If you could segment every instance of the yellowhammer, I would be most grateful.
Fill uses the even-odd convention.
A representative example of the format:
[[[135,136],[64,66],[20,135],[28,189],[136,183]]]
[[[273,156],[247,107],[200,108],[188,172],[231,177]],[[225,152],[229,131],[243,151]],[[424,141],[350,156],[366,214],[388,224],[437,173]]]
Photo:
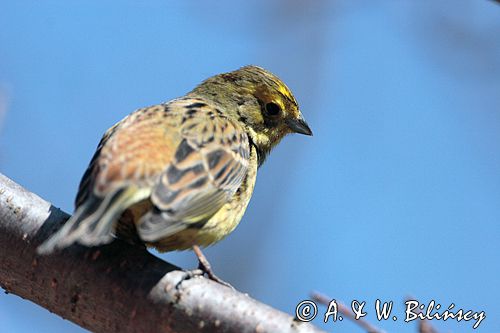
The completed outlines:
[[[114,235],[130,237],[131,232],[144,243],[161,251],[182,250],[194,247],[201,261],[199,246],[204,247],[219,241],[235,229],[244,214],[254,188],[257,170],[271,150],[288,133],[313,134],[300,113],[297,102],[288,88],[277,76],[258,66],[247,66],[238,70],[210,77],[186,95],[165,103],[136,110],[107,131],[100,142],[80,185],[76,200],[76,211],[60,230],[38,248],[39,253],[48,253],[75,243],[92,246],[110,242]]]

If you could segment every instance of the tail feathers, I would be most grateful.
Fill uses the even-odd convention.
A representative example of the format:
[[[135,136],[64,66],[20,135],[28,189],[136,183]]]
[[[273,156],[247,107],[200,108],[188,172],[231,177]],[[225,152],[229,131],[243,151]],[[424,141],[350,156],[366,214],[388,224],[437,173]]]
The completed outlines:
[[[49,254],[58,249],[61,249],[69,246],[74,243],[85,230],[84,225],[85,227],[84,221],[88,221],[88,217],[92,216],[93,211],[98,208],[98,203],[93,200],[89,200],[78,208],[74,214],[63,226],[63,227],[37,248],[37,254]]]
[[[113,193],[106,196],[103,200],[94,197],[89,199],[78,208],[75,213],[65,224],[61,229],[50,238],[38,247],[37,254],[49,254],[58,249],[66,248],[74,243],[78,243],[88,246],[95,246],[111,242],[115,222],[128,207],[134,203],[144,199],[144,193],[131,188],[126,189],[122,188]]]

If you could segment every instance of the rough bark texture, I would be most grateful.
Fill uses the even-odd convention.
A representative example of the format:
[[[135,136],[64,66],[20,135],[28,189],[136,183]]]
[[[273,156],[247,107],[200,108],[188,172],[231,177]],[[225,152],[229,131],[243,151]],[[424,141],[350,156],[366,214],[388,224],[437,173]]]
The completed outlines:
[[[89,330],[96,332],[316,332],[323,332],[309,324],[294,321],[292,317],[257,301],[243,294],[202,277],[184,279],[185,273],[174,266],[152,255],[141,247],[136,247],[117,241],[103,247],[91,248],[76,245],[54,255],[40,256],[35,255],[36,247],[60,226],[68,218],[67,214],[0,174],[0,285],[6,291],[30,300],[61,316]]]

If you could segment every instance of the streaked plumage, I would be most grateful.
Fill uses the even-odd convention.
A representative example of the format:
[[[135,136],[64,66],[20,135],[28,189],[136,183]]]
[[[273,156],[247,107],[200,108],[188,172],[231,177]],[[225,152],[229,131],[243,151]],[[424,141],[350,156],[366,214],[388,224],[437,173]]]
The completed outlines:
[[[293,96],[284,83],[268,71],[256,66],[247,66],[236,71],[211,77],[185,96],[166,103],[137,110],[108,130],[102,139],[82,180],[76,200],[76,211],[63,227],[39,248],[39,253],[49,253],[58,248],[64,248],[76,242],[89,246],[107,243],[116,235],[127,238],[135,231],[139,240],[162,251],[190,249],[193,245],[207,246],[220,240],[233,231],[241,219],[248,204],[255,184],[257,169],[270,151],[287,133],[296,132],[311,135],[310,129],[304,121]]]

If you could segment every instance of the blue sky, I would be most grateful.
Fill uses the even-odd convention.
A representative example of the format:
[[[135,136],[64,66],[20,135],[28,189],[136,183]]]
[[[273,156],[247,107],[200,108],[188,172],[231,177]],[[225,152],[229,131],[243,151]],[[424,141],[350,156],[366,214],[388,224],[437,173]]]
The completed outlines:
[[[231,236],[206,251],[217,274],[251,296],[289,313],[315,289],[347,303],[354,299],[367,301],[368,319],[390,332],[416,332],[415,323],[403,323],[403,300],[410,294],[425,302],[435,300],[446,308],[451,303],[466,310],[485,311],[487,316],[477,332],[499,331],[500,213],[500,7],[492,1],[341,1],[332,2],[270,1],[239,2],[227,1],[203,4],[193,1],[150,2],[114,1],[20,1],[0,1],[0,171],[70,213],[78,183],[103,132],[134,109],[180,97],[206,77],[248,64],[258,64],[278,74],[292,89],[315,136],[287,136],[259,172],[256,190],[242,223]],[[0,332],[84,332],[81,328],[13,295],[1,295],[0,300]],[[376,322],[373,307],[376,299],[394,300],[398,322]],[[161,254],[165,259],[188,269],[197,265],[191,252]],[[432,322],[440,331],[471,332],[472,322]],[[319,318],[312,322],[330,331],[362,332],[350,322],[323,325]]]

